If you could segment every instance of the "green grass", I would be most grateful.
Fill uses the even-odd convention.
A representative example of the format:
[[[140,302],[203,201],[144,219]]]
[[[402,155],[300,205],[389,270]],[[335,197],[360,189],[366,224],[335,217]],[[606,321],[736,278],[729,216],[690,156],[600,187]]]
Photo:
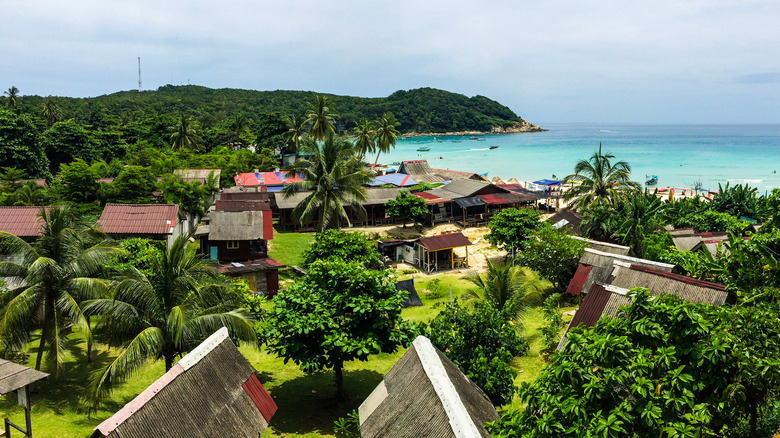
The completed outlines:
[[[288,266],[299,266],[303,264],[303,252],[310,247],[315,237],[315,233],[280,232],[275,230],[273,239],[269,240],[268,257]]]
[[[294,363],[284,364],[283,360],[267,352],[248,346],[241,346],[240,350],[256,370],[259,379],[273,397],[279,408],[263,437],[334,437],[333,422],[358,407],[402,354],[404,349],[392,354],[375,355],[365,362],[357,361],[345,365],[345,389],[350,401],[336,404],[334,374],[330,371],[305,375]],[[66,368],[60,378],[50,377],[48,381],[36,384],[32,395],[33,428],[36,437],[85,437],[90,435],[94,427],[114,413],[164,373],[162,362],[149,363],[143,367],[126,383],[118,385],[109,402],[100,410],[90,416],[79,403],[89,372],[113,358],[117,351],[100,349],[93,364],[86,364],[83,343],[74,342],[66,357]],[[415,277],[417,292],[427,288],[431,280],[439,278],[443,290],[439,298],[419,293],[424,306],[403,309],[402,314],[406,320],[429,322],[449,300],[449,286],[453,285],[453,298],[460,297],[471,285],[459,274],[440,274],[433,277]],[[531,381],[538,375],[545,362],[540,355],[540,328],[545,324],[540,308],[531,308],[524,318],[525,335],[529,337],[531,349],[529,355],[514,360],[512,365],[519,373],[515,383]],[[0,398],[0,417],[8,416],[19,425],[25,422],[22,408],[16,405],[15,393]],[[286,238],[295,238],[302,242],[311,241],[312,235],[289,233],[279,233]],[[35,357],[32,353],[27,363],[34,366]],[[510,406],[519,407],[517,400]],[[297,257],[290,251],[286,256]]]

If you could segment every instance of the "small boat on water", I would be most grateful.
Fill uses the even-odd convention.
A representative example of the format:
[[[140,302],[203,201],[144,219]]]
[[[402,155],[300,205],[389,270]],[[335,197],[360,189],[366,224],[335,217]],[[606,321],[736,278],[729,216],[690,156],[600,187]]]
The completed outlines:
[[[478,137],[474,136],[473,137],[469,137],[469,140],[478,140]]]
[[[429,151],[431,150],[430,147],[421,147],[417,149],[418,152]]]
[[[490,146],[489,149],[495,149],[499,148],[499,145],[492,145],[494,146]]]
[[[484,138],[477,138],[477,141],[486,141],[486,139]]]
[[[646,175],[646,178],[648,178],[645,183],[645,185],[649,186],[653,186],[657,184],[658,182],[658,176],[656,175],[651,175],[653,176]]]
[[[453,143],[461,143],[461,140],[452,140]]]

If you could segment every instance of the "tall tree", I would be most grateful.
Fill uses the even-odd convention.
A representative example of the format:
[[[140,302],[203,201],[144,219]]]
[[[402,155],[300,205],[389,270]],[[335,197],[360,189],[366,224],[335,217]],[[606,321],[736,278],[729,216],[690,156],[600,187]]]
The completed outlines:
[[[316,140],[320,141],[325,139],[329,133],[335,133],[334,124],[339,115],[330,112],[329,102],[330,100],[327,96],[321,95],[317,95],[314,104],[309,104],[310,108],[306,113],[307,121],[309,125],[309,134]]]
[[[507,263],[494,263],[487,259],[487,271],[483,273],[472,272],[466,279],[476,286],[477,290],[470,290],[471,297],[478,297],[495,308],[508,319],[519,321],[529,306],[540,303],[543,293],[552,287],[552,283],[546,280],[541,279],[537,273],[526,267],[520,267]]]
[[[114,245],[95,229],[80,223],[69,213],[69,207],[41,208],[42,235],[32,244],[6,232],[0,232],[0,243],[21,259],[20,263],[0,262],[0,276],[18,279],[17,286],[10,291],[11,299],[0,311],[0,346],[13,349],[21,349],[32,340],[34,333],[40,332],[36,369],[40,369],[44,352],[53,372],[58,373],[64,359],[65,339],[70,330],[65,323],[72,322],[81,334],[89,339],[91,335],[90,327],[80,305],[83,300],[99,296],[107,290],[107,283],[97,278],[103,266],[117,251]]]
[[[304,199],[297,204],[292,213],[293,219],[302,224],[308,223],[316,213],[318,218],[317,227],[318,231],[330,228],[340,228],[340,222],[342,218],[350,222],[344,206],[350,206],[360,217],[365,217],[365,209],[360,203],[366,199],[365,186],[371,179],[370,175],[364,170],[350,143],[344,139],[329,133],[323,142],[318,143],[312,140],[304,142],[302,149],[307,158],[298,159],[290,169],[290,175],[301,173],[303,181],[290,184],[283,189],[283,196],[290,197],[301,190],[312,190]]]
[[[37,130],[28,116],[5,110],[0,110],[0,157],[0,166],[7,167],[14,167],[24,171],[27,177],[41,177],[50,176],[49,169],[49,162],[38,139]]]
[[[287,128],[285,135],[286,144],[292,147],[293,151],[297,154],[304,136],[307,134],[307,118],[293,115],[286,120]]]
[[[569,180],[581,180],[581,184],[573,187],[565,193],[564,200],[569,201],[574,200],[574,209],[580,209],[596,203],[609,203],[614,204],[625,192],[640,188],[639,183],[630,180],[631,166],[624,161],[612,162],[615,156],[608,152],[602,154],[602,148],[600,143],[599,148],[588,160],[580,160],[575,166],[574,173],[564,179]]]
[[[385,113],[382,117],[378,119],[375,125],[377,156],[374,165],[378,164],[378,159],[381,153],[385,153],[389,152],[391,148],[394,148],[398,137],[401,133],[395,128],[401,125],[391,113]]]
[[[355,147],[357,153],[361,159],[368,153],[373,153],[376,149],[376,130],[374,129],[374,125],[366,120],[362,120],[352,131],[352,135],[354,139]]]
[[[181,235],[168,249],[152,259],[150,278],[131,268],[125,273],[126,277],[113,288],[112,297],[92,300],[83,303],[85,313],[99,317],[95,332],[109,345],[123,348],[116,359],[90,376],[87,398],[96,406],[110,393],[113,385],[129,377],[148,360],[164,360],[166,371],[171,368],[176,357],[184,355],[212,333],[223,326],[227,327],[233,337],[254,344],[257,340],[252,316],[241,305],[241,297],[231,288],[217,279],[213,267],[197,255],[195,249],[188,246],[189,235]]]
[[[11,86],[8,90],[3,93],[9,98],[7,104],[9,109],[16,110],[20,102],[19,95],[18,97],[19,89],[15,86]]]
[[[399,195],[394,199],[389,200],[386,204],[386,211],[388,215],[401,217],[404,229],[407,221],[413,221],[417,223],[418,218],[425,216],[428,212],[428,208],[425,200],[419,197],[412,195],[407,191],[400,191]]]
[[[56,122],[62,121],[62,114],[61,110],[51,98],[47,98],[42,107],[42,114],[47,122],[48,126],[52,126]]]
[[[196,127],[191,118],[183,113],[181,113],[176,125],[171,128],[175,131],[170,135],[171,147],[175,150],[188,149],[193,150],[197,150],[201,142],[201,138],[197,133]]]

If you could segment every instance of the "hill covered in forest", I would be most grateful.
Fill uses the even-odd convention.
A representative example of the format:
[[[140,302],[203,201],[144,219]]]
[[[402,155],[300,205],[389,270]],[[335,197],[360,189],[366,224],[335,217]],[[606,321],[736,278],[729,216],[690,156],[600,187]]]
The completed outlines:
[[[90,98],[23,96],[24,106],[33,109],[41,108],[46,99],[51,99],[67,114],[80,114],[79,119],[88,119],[88,113],[100,112],[105,117],[122,121],[135,121],[150,116],[183,112],[194,117],[206,126],[226,118],[242,115],[251,120],[256,119],[258,114],[277,113],[285,116],[303,115],[319,93],[308,91],[261,91],[237,89],[215,89],[192,85],[181,86],[165,85],[153,91],[126,91]],[[352,128],[361,120],[375,120],[385,113],[391,112],[401,124],[400,132],[437,133],[461,131],[489,131],[493,130],[532,131],[540,129],[527,122],[507,107],[484,96],[467,97],[461,94],[430,88],[420,88],[406,91],[401,90],[383,98],[369,98],[333,95],[329,95],[331,110],[339,115],[338,128],[342,130]]]

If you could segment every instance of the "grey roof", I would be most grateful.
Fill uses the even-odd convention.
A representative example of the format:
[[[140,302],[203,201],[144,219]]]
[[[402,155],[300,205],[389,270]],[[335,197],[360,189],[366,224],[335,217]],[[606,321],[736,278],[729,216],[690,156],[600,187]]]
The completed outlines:
[[[672,234],[672,240],[676,249],[683,251],[689,251],[698,245],[703,239],[698,235],[692,235],[686,234],[678,235]]]
[[[263,238],[263,211],[253,211],[212,211],[210,214],[210,222],[208,227],[209,239],[215,241],[238,240],[255,240]]]
[[[724,304],[728,296],[723,285],[700,280],[681,275],[647,269],[642,269],[635,266],[616,265],[610,276],[610,284],[621,288],[643,287],[648,289],[654,294],[672,294],[680,297],[686,301],[693,303],[704,303],[719,306]]]
[[[383,205],[388,201],[397,197],[401,191],[408,190],[400,187],[394,187],[390,188],[369,188],[365,190],[366,200],[361,202],[362,205]],[[278,209],[292,209],[307,196],[312,192],[298,192],[287,198],[281,193],[278,192],[273,194]]]
[[[460,179],[443,186],[438,187],[427,191],[429,193],[443,199],[453,199],[468,197],[472,197],[480,191],[488,187],[492,186],[497,188],[496,192],[508,192],[508,190],[499,188],[487,182],[468,179]]]
[[[17,364],[13,362],[4,359],[0,359],[0,396],[17,390],[37,381],[48,377],[50,375],[31,368]]]
[[[497,412],[484,392],[466,377],[450,360],[434,347],[427,338],[420,336],[395,364],[376,388],[359,407],[360,433],[363,438],[384,437],[490,437],[483,424],[498,418]]]
[[[411,160],[402,162],[398,172],[411,175],[417,182],[421,181],[431,183],[446,181],[453,181],[463,179],[469,179],[485,181],[486,179],[475,173],[471,172],[460,171],[445,169],[435,169],[431,168],[427,160]]]
[[[277,407],[257,380],[252,367],[229,338],[227,329],[223,327],[212,335],[173,366],[169,371],[116,413],[95,428],[92,437],[145,437],[258,436],[265,430]]]
[[[628,255],[631,247],[598,241],[577,236],[570,236],[574,239],[586,242],[589,248],[599,251],[621,255]]]
[[[605,252],[589,248],[586,248],[580,260],[581,264],[593,266],[582,288],[581,293],[587,293],[592,285],[597,282],[607,282],[609,276],[613,269],[613,265],[615,261],[620,261],[626,263],[650,267],[670,273],[675,266],[670,264]]]

